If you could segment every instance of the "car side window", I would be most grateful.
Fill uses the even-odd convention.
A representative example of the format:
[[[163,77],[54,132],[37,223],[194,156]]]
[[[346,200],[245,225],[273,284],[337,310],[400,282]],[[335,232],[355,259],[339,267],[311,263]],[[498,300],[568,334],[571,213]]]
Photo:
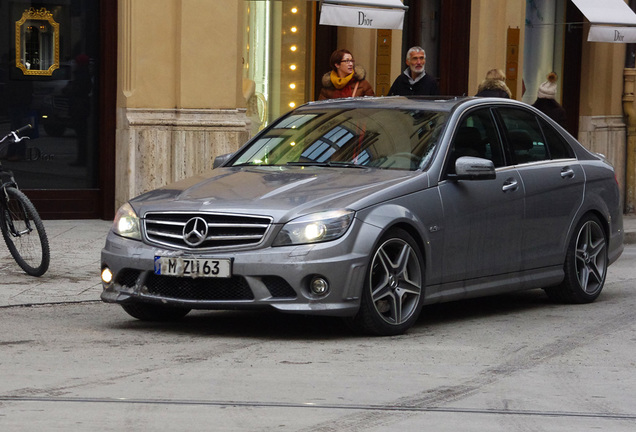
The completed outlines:
[[[550,159],[562,159],[575,158],[574,153],[571,147],[562,135],[556,131],[553,127],[543,120],[539,120],[547,143]]]
[[[499,108],[498,111],[504,124],[504,132],[506,144],[514,164],[520,164],[550,159],[550,154],[537,118],[533,113],[521,109]]]
[[[504,158],[502,152],[500,143],[493,118],[489,109],[481,109],[473,111],[463,118],[455,132],[451,148],[451,155],[450,159],[449,172],[454,173],[454,168],[455,162],[459,157],[466,156],[471,156],[492,160],[496,168],[504,165]]]

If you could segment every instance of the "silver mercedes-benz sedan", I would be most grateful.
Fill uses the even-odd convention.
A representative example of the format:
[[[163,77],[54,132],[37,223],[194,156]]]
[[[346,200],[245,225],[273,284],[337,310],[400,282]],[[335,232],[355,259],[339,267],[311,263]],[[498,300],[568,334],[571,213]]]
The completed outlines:
[[[391,335],[403,333],[414,324],[425,304],[541,287],[555,302],[592,303],[601,293],[609,266],[623,251],[621,199],[613,168],[601,155],[591,153],[553,121],[532,107],[513,100],[485,98],[432,99],[389,97],[333,100],[306,104],[281,117],[233,154],[217,159],[218,166],[207,175],[192,178],[137,196],[119,209],[102,253],[103,302],[119,303],[128,314],[142,320],[180,319],[192,309],[231,309],[272,308],[283,312],[343,317],[354,327],[370,334]]]

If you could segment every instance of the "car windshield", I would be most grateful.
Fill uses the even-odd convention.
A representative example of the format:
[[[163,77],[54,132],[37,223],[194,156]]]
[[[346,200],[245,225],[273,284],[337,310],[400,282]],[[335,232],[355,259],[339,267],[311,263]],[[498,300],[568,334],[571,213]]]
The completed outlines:
[[[315,107],[315,109],[298,111],[282,118],[272,125],[242,150],[231,166],[258,165],[278,166],[301,165],[336,166],[345,168],[372,167],[385,169],[414,170],[424,166],[431,157],[447,115],[448,114],[434,111],[367,108],[339,109]]]

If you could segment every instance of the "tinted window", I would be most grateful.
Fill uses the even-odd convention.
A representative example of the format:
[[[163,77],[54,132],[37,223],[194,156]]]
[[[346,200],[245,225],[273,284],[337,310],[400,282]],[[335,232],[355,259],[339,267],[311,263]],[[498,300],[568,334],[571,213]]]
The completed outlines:
[[[547,122],[540,120],[541,127],[545,137],[551,159],[558,159],[573,158],[574,156],[573,150],[560,133],[559,133],[551,126]]]
[[[463,118],[454,136],[452,146],[449,171],[454,173],[454,164],[457,158],[464,156],[470,156],[488,159],[492,161],[496,167],[504,166],[504,159],[493,118],[489,109],[480,109],[482,110],[473,111]]]
[[[350,164],[389,169],[414,170],[426,163],[432,155],[440,132],[446,118],[446,114],[429,111],[382,109],[337,109],[317,108],[292,113],[269,127],[245,148],[235,161],[234,165],[246,164],[251,165],[324,164]]]
[[[504,124],[504,133],[509,151],[515,164],[520,164],[550,159],[546,143],[541,129],[539,126],[537,117],[532,113],[519,109],[499,108],[498,111]]]

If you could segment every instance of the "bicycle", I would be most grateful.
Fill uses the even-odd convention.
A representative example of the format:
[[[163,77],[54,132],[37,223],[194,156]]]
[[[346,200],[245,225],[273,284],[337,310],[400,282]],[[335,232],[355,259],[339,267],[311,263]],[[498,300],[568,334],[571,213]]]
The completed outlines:
[[[11,171],[5,170],[0,161],[0,228],[4,239],[11,254],[17,263],[29,276],[41,276],[48,270],[50,259],[50,252],[48,239],[41,219],[34,206],[25,194],[20,191]],[[33,127],[29,124],[9,133],[0,140],[0,151],[5,144],[6,146],[31,138],[27,136],[18,136]]]

